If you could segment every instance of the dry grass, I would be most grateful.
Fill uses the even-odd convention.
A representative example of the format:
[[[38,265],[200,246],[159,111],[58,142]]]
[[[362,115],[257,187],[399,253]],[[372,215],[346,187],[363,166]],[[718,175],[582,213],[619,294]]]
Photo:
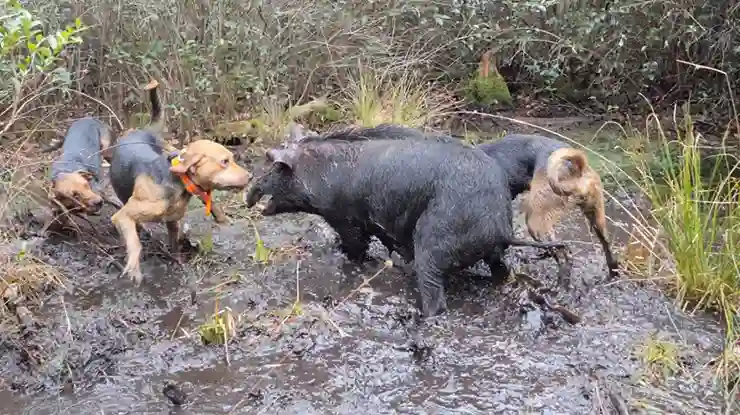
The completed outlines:
[[[19,309],[21,305],[32,305],[40,301],[41,293],[64,286],[64,278],[59,270],[36,257],[26,249],[25,242],[19,240],[12,225],[8,227],[16,218],[39,212],[39,207],[47,201],[48,185],[37,177],[43,173],[46,162],[40,162],[34,157],[28,156],[24,143],[27,140],[22,140],[20,145],[6,144],[0,152],[0,212],[0,298],[3,304],[0,308],[0,315],[5,318],[10,316],[9,311],[16,310],[20,316]],[[20,243],[20,248],[16,247]]]
[[[448,113],[457,106],[458,102],[443,92],[421,82],[410,74],[404,72],[399,77],[387,71],[367,70],[360,68],[358,76],[350,81],[344,102],[347,111],[355,123],[364,127],[372,127],[386,123],[404,125],[410,127],[421,127]]]
[[[10,316],[9,312],[19,304],[35,304],[39,302],[41,293],[51,289],[64,288],[64,277],[58,269],[28,254],[22,249],[17,255],[8,255],[6,251],[0,257],[0,295],[4,304],[0,309],[0,317],[5,318]]]

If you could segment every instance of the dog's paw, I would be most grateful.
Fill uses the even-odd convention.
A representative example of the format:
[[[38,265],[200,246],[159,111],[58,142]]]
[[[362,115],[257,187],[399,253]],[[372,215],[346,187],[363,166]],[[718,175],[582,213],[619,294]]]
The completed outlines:
[[[128,274],[130,279],[135,287],[140,287],[141,283],[142,283],[143,277],[141,271],[137,268],[132,269],[128,270]]]

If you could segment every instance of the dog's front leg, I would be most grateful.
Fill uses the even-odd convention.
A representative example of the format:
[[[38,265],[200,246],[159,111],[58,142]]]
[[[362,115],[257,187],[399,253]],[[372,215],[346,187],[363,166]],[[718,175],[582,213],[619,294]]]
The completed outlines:
[[[142,247],[138,234],[136,221],[129,216],[125,206],[110,218],[125,242],[127,254],[127,261],[121,276],[129,274],[135,286],[140,286],[142,279],[142,275],[140,267],[140,259]]]
[[[229,219],[219,204],[213,203],[211,209],[211,213],[216,223],[221,224],[227,224],[229,223]]]
[[[166,221],[166,226],[168,234],[168,239],[170,251],[173,256],[177,262],[181,265],[185,263],[184,256],[182,252],[182,238],[180,226],[179,221]]]

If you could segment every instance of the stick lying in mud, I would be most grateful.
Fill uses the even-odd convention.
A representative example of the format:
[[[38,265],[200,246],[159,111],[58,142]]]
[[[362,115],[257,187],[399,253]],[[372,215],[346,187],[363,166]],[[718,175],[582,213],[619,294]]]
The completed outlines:
[[[582,321],[581,317],[572,311],[560,305],[551,303],[547,297],[541,293],[529,288],[528,292],[529,298],[537,304],[546,308],[551,311],[557,312],[562,316],[564,320],[570,324],[575,325]],[[522,281],[537,290],[542,288],[542,284],[525,274],[515,273],[514,275],[516,279]]]
[[[581,317],[569,310],[562,306],[556,304],[552,304],[545,296],[530,289],[528,290],[529,298],[533,301],[539,305],[544,307],[552,311],[558,312],[569,324],[575,325],[581,322]]]

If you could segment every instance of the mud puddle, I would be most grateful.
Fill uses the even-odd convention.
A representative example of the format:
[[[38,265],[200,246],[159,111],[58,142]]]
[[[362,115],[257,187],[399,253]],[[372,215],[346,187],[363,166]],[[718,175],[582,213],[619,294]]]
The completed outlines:
[[[610,393],[631,406],[656,413],[719,413],[722,398],[711,388],[704,364],[718,352],[723,334],[714,319],[684,316],[660,291],[638,282],[597,283],[606,273],[602,252],[589,235],[583,219],[575,214],[563,222],[559,235],[572,243],[575,289],[558,299],[584,318],[582,324],[571,326],[558,316],[523,303],[516,283],[493,287],[479,269],[455,278],[448,291],[450,309],[428,333],[435,348],[427,361],[400,347],[407,341],[406,328],[417,295],[413,281],[396,267],[380,272],[387,253],[376,244],[373,249],[379,263],[359,267],[348,263],[334,249],[333,234],[319,217],[290,215],[254,220],[261,239],[272,252],[272,265],[258,265],[252,258],[257,242],[250,218],[234,219],[230,226],[216,227],[195,208],[187,218],[191,238],[205,248],[182,269],[157,252],[157,241],[165,240],[163,227],[154,227],[153,241],[145,241],[144,284],[137,290],[108,265],[108,254],[122,261],[124,252],[104,215],[98,219],[98,238],[50,238],[34,247],[36,253],[66,273],[67,294],[50,296],[37,315],[36,326],[24,333],[7,332],[2,335],[0,413],[45,414],[174,414],[263,413],[267,414],[436,413],[482,414],[495,413],[597,413],[610,410]],[[636,351],[655,333],[681,344],[686,370],[660,383],[650,382]],[[219,309],[229,308],[237,318],[236,338],[226,347],[202,345],[196,330],[213,313],[217,303]],[[555,277],[552,260],[528,261],[535,251],[516,248],[507,255],[514,268],[543,281]],[[162,394],[164,383],[173,383],[188,395],[188,404],[175,409]],[[197,282],[198,304],[190,304],[192,282]],[[610,218],[628,222],[610,206]],[[526,236],[519,216],[518,234]],[[300,305],[295,307],[297,285]],[[358,289],[364,279],[373,279]]]

